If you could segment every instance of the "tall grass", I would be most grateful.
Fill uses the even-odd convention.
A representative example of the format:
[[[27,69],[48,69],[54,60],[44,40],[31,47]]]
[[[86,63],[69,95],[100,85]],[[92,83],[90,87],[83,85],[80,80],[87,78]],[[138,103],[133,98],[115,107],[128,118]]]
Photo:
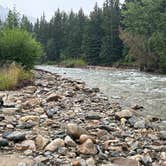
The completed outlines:
[[[66,67],[83,67],[87,65],[85,61],[86,60],[80,59],[68,59],[63,61],[60,63]]]
[[[0,69],[0,90],[8,90],[15,89],[18,84],[22,81],[27,80],[32,80],[33,78],[33,73],[29,71],[26,71],[19,66],[14,64],[11,65]]]

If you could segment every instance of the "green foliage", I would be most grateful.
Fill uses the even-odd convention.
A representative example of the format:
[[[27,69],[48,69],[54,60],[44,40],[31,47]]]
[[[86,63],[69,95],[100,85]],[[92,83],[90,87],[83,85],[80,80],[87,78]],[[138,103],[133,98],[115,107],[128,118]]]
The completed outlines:
[[[35,37],[44,45],[44,49],[46,53],[46,57],[47,61],[54,61],[59,62],[64,59],[86,59],[87,63],[93,65],[105,64],[109,65],[113,62],[121,59],[122,47],[122,43],[119,37],[120,14],[119,1],[117,0],[106,0],[105,4],[103,8],[99,8],[96,3],[94,10],[91,12],[89,17],[84,15],[84,10],[80,9],[77,14],[72,11],[68,14],[59,10],[59,8],[48,23],[43,15],[40,20],[37,21],[34,27]]]
[[[146,70],[156,70],[160,69],[164,71],[166,71],[166,51],[165,47],[166,43],[166,2],[165,0],[135,0],[132,2],[127,2],[125,5],[125,9],[123,9],[123,24],[125,28],[125,31],[122,31],[122,38],[125,43],[129,46],[129,51],[130,55],[136,55],[136,58],[140,65],[140,67],[145,69]]]
[[[62,61],[60,64],[64,65],[66,67],[85,67],[86,65],[86,64],[85,60],[81,59],[69,59]]]
[[[12,62],[14,61],[21,64],[23,66],[28,69],[33,68],[34,65],[37,60],[42,54],[42,49],[41,45],[32,38],[32,35],[27,32],[23,30],[17,29],[10,29],[6,28],[8,29],[3,29],[0,33],[1,38],[0,39],[0,58],[2,63],[9,61]]]
[[[23,68],[17,65],[13,64],[9,66],[2,69],[0,69],[1,70],[0,77],[0,90],[8,90],[15,89],[17,85],[21,82],[26,80],[31,81],[33,80],[34,76],[34,74],[32,72],[24,70]]]
[[[6,27],[11,29],[14,28],[18,28],[19,26],[19,21],[20,17],[19,19],[20,15],[17,11],[16,8],[13,8],[13,10],[9,10],[9,11],[6,22],[5,23]]]

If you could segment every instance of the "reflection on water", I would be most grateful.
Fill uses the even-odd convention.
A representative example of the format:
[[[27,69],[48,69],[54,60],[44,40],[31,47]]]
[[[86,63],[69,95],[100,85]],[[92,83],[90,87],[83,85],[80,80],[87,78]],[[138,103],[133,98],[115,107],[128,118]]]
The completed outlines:
[[[111,102],[120,102],[123,107],[129,107],[132,103],[136,103],[144,107],[146,112],[147,110],[149,114],[161,115],[166,117],[166,76],[162,75],[155,75],[144,73],[134,70],[111,70],[113,69],[107,70],[84,69],[70,68],[60,68],[52,66],[35,66],[38,68],[46,70],[55,73],[59,74],[65,77],[83,81],[90,87],[96,87],[100,88],[103,93],[108,96]]]

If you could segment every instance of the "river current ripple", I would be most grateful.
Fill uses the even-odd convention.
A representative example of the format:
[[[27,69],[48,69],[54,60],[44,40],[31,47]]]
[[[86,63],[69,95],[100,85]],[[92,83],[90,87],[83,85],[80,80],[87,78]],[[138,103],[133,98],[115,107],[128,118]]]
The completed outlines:
[[[144,107],[144,113],[146,114],[165,117],[166,119],[166,75],[158,75],[140,72],[136,70],[132,70],[108,69],[109,70],[101,69],[91,69],[69,68],[63,68],[52,66],[36,66],[37,69],[40,69],[54,73],[56,73],[64,77],[73,79],[74,80],[79,80],[83,81],[90,87],[97,87],[109,98],[110,102],[119,102],[122,107],[126,108],[130,106],[135,103]]]

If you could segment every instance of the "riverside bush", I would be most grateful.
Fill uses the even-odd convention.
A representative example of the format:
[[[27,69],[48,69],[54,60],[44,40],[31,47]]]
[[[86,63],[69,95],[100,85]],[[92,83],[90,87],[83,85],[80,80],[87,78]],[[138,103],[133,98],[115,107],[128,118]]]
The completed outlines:
[[[16,62],[22,65],[24,68],[29,69],[33,68],[35,63],[38,59],[43,53],[42,47],[40,43],[39,43],[33,38],[31,34],[26,31],[19,29],[12,29],[4,28],[0,33],[0,63],[3,64],[7,62]]]
[[[68,59],[63,61],[60,63],[66,67],[82,67],[86,66],[86,64],[85,60],[81,59]]]
[[[4,69],[0,69],[0,90],[8,90],[15,89],[17,85],[23,81],[32,81],[34,76],[34,74],[32,72],[24,70],[21,66],[13,64],[7,67],[2,68]]]

